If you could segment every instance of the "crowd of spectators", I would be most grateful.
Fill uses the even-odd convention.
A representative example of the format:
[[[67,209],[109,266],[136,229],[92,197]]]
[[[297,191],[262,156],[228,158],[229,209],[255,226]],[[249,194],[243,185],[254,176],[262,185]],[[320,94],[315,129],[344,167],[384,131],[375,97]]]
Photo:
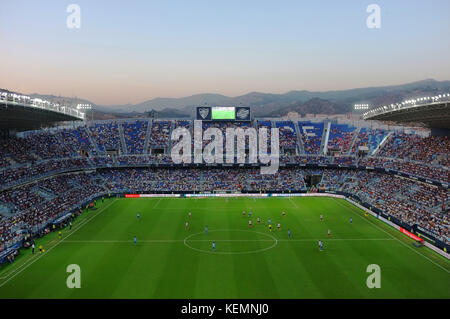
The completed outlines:
[[[331,124],[329,137],[328,144],[328,150],[339,150],[342,154],[346,154],[349,152],[351,145],[355,132],[355,127],[345,124]]]
[[[15,235],[6,231],[20,225],[31,227],[39,224],[98,192],[140,191],[248,191],[271,190],[284,191],[304,189],[303,171],[298,168],[281,168],[277,174],[268,176],[261,175],[258,168],[208,168],[182,169],[176,168],[140,169],[131,167],[155,164],[173,164],[169,150],[171,129],[179,127],[193,128],[193,122],[188,120],[165,121],[136,119],[124,121],[96,122],[82,126],[32,132],[24,136],[0,140],[0,203],[11,208],[12,217],[2,217],[0,221],[1,239],[9,242]],[[360,145],[367,145],[371,152],[376,149],[389,132],[362,128],[355,137],[355,127],[341,124],[331,124],[328,147],[342,150],[341,156],[331,156],[319,155],[325,127],[324,123],[259,120],[255,122],[203,122],[203,128],[216,127],[222,131],[225,144],[225,132],[228,127],[280,128],[280,148],[294,150],[293,153],[281,153],[280,164],[338,164],[342,166],[358,165],[394,170],[433,180],[450,183],[449,157],[450,151],[450,139],[446,137],[423,137],[415,134],[393,133],[375,155],[358,158],[354,155]],[[448,207],[448,191],[390,175],[361,170],[320,170],[324,172],[321,187],[328,189],[339,189],[354,193],[407,223],[416,223],[437,233],[442,237],[448,236],[448,227],[438,208],[443,205]],[[114,167],[125,166],[129,168],[119,170],[105,169],[83,179],[84,174],[73,174],[74,171]],[[301,154],[298,146],[297,123],[305,154]],[[164,152],[158,155],[152,151],[157,148],[164,148]],[[107,149],[117,150],[117,154],[106,154]],[[52,176],[57,173],[72,173],[64,176]],[[45,193],[54,195],[46,198]],[[148,141],[148,150],[144,149]]]
[[[321,148],[322,140],[324,129],[324,122],[316,123],[308,121],[304,122],[300,122],[298,123],[303,143],[303,147],[306,154],[319,154]]]
[[[433,180],[447,182],[445,183],[450,183],[450,171],[449,167],[441,166],[434,166],[419,162],[411,162],[403,160],[399,160],[390,158],[376,157],[366,157],[359,161],[359,165],[370,167],[375,167],[389,169]]]
[[[97,123],[93,125],[89,126],[90,134],[93,140],[97,145],[98,149],[102,152],[109,150],[119,150],[123,152],[122,144],[120,139],[119,126],[117,122],[109,122],[105,123]]]
[[[186,120],[168,121],[156,120],[152,122],[138,119],[119,122],[103,122],[70,128],[64,128],[51,131],[44,130],[27,134],[25,138],[14,138],[0,140],[0,177],[2,181],[1,187],[14,185],[58,171],[95,167],[128,166],[136,164],[172,164],[169,148],[171,126],[192,128],[192,121]],[[292,121],[277,121],[259,120],[256,127],[272,128],[273,124],[280,129],[281,163],[316,164],[326,164],[353,165],[357,163],[361,165],[380,167],[402,171],[421,177],[446,182],[450,181],[448,166],[449,161],[450,141],[448,137],[422,137],[418,135],[394,133],[375,156],[367,156],[360,158],[353,155],[360,145],[368,145],[371,153],[388,133],[384,130],[363,128],[359,131],[349,155],[332,157],[314,154],[319,151],[325,123],[298,122],[302,135],[304,151],[312,156],[308,156],[299,153],[300,149],[297,145],[296,127]],[[329,147],[338,147],[345,153],[355,127],[341,124],[331,124]],[[238,127],[247,128],[252,126],[252,122],[203,122],[203,130],[213,126],[221,129],[224,135],[227,127]],[[106,154],[105,148],[117,149],[116,155]],[[164,147],[163,153],[155,155],[154,148]],[[149,140],[149,150],[144,149],[147,137]],[[147,136],[148,125],[151,125],[150,136]],[[124,143],[121,142],[120,134],[123,130]],[[126,148],[128,155],[121,152]],[[83,158],[86,154],[90,159]],[[294,152],[286,152],[287,149]]]
[[[11,244],[21,239],[24,230],[33,231],[59,215],[77,208],[81,203],[97,194],[104,194],[106,191],[100,176],[93,174],[72,174],[61,177],[53,177],[46,181],[39,181],[23,187],[2,192],[0,196],[0,202],[14,207],[13,214],[0,220],[0,247],[3,244]],[[45,198],[39,194],[39,188],[41,187],[49,191],[48,185],[54,185],[54,197]]]
[[[282,149],[285,151],[289,149],[294,151],[295,152],[298,148],[298,141],[295,126],[293,122],[289,121],[277,121],[276,123],[276,127],[279,128],[279,143],[280,149]]]
[[[71,159],[54,160],[50,160],[34,164],[29,164],[0,170],[0,180],[3,182],[0,186],[0,190],[5,188],[23,183],[33,179],[39,178],[59,172],[69,170],[85,169],[91,166],[87,158],[69,158]]]
[[[151,132],[149,138],[149,145],[153,148],[166,148],[169,146],[170,138],[170,131],[172,122],[170,121],[156,120],[152,122]]]
[[[435,234],[436,237],[447,243],[450,243],[449,222],[447,215],[450,203],[450,196],[448,190],[424,183],[418,183],[409,179],[377,172],[364,170],[326,169],[322,173],[322,179],[319,185],[319,189],[334,191],[341,191],[355,195],[363,201],[378,208],[387,214],[394,217],[411,226],[416,224]]]
[[[305,156],[297,155],[299,156],[294,156],[294,160],[293,162],[301,164],[330,164],[332,161],[332,157],[326,156]]]
[[[409,179],[399,177],[381,173],[365,171],[348,171],[346,175],[353,177],[351,182],[343,182],[339,178],[341,185],[340,190],[354,194],[364,201],[371,204],[386,213],[397,218],[403,222],[411,226],[416,224],[430,231],[446,243],[450,243],[449,222],[446,214],[450,199],[448,190],[439,188],[425,183],[418,183]]]
[[[449,157],[450,151],[450,138],[447,136],[435,136],[423,137],[414,134],[398,133],[394,133],[377,155],[381,157],[387,157],[415,161],[444,166],[450,166],[450,161]]]
[[[127,122],[123,123],[123,128],[124,136],[126,144],[127,152],[129,154],[144,154],[144,148],[146,139],[148,123],[147,121],[141,121],[139,120],[134,122]]]

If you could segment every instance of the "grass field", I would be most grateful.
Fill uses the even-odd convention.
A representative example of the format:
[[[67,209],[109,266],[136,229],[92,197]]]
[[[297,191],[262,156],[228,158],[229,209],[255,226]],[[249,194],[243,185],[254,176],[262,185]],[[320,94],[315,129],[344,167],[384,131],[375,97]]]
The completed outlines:
[[[16,262],[0,270],[0,298],[450,298],[450,262],[427,248],[415,248],[410,239],[371,216],[364,216],[362,211],[343,200],[317,197],[304,198],[239,198],[171,199],[167,198],[137,199],[108,199],[95,210],[83,213],[75,222],[72,230],[64,229],[62,241],[53,233],[37,241],[37,245],[43,243],[46,253],[32,255],[30,250],[23,250]],[[68,264],[78,264],[81,269],[81,289],[69,289],[66,285]],[[378,264],[381,269],[381,288],[369,289],[366,284],[368,264]],[[266,224],[269,217],[273,225],[281,222],[281,230],[274,229],[270,233]],[[243,210],[252,212],[253,228],[248,227],[249,216],[242,216]],[[317,244],[318,238],[324,241],[325,251],[319,251]],[[189,229],[185,231],[185,223],[188,219],[188,211],[192,212]],[[212,240],[216,241],[216,251],[212,252]],[[288,239],[287,228],[292,231],[292,239]],[[255,223],[258,216],[264,221],[260,224]],[[137,246],[133,244],[133,236],[137,236]],[[285,218],[280,214],[283,209],[286,213]],[[324,221],[318,218],[322,212]],[[326,236],[329,228],[332,236]],[[142,218],[137,220],[138,211]],[[209,231],[205,234],[205,224]]]

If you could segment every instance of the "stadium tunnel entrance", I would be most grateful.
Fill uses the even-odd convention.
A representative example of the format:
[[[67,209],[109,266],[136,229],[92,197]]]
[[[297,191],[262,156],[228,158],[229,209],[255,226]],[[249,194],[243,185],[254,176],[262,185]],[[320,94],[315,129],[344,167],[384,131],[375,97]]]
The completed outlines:
[[[313,186],[316,186],[321,182],[322,176],[321,174],[312,174],[310,175],[306,175],[305,178],[305,182],[307,187],[309,188]]]

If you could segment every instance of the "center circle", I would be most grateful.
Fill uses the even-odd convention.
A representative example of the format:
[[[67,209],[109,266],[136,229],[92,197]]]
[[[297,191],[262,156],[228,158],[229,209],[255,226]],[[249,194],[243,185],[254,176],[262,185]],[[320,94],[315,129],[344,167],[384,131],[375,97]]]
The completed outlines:
[[[271,235],[261,232],[246,230],[211,230],[207,234],[203,232],[192,234],[188,236],[184,239],[184,245],[192,250],[204,253],[215,254],[248,254],[266,251],[275,247],[278,243],[277,239]],[[252,249],[248,247],[256,244],[260,245],[262,241],[265,247],[259,247],[255,249]],[[240,245],[242,250],[233,251],[232,248],[236,248],[236,245]],[[234,238],[234,235],[230,236],[233,233],[241,233],[238,238]],[[212,243],[215,242],[216,248],[214,252],[212,249]],[[195,242],[200,248],[195,246]]]

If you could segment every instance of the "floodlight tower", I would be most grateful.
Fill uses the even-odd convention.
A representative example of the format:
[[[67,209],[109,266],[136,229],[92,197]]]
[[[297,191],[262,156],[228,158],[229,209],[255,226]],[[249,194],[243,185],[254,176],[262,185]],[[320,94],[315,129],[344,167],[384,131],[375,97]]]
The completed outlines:
[[[91,110],[91,120],[93,120],[93,108],[91,104],[78,104],[77,107],[78,110]]]
[[[368,110],[369,108],[369,104],[354,104],[354,110]]]
[[[353,110],[358,111],[356,112],[360,114],[361,110],[362,111],[368,110],[370,106],[366,103],[367,104],[354,104]]]

